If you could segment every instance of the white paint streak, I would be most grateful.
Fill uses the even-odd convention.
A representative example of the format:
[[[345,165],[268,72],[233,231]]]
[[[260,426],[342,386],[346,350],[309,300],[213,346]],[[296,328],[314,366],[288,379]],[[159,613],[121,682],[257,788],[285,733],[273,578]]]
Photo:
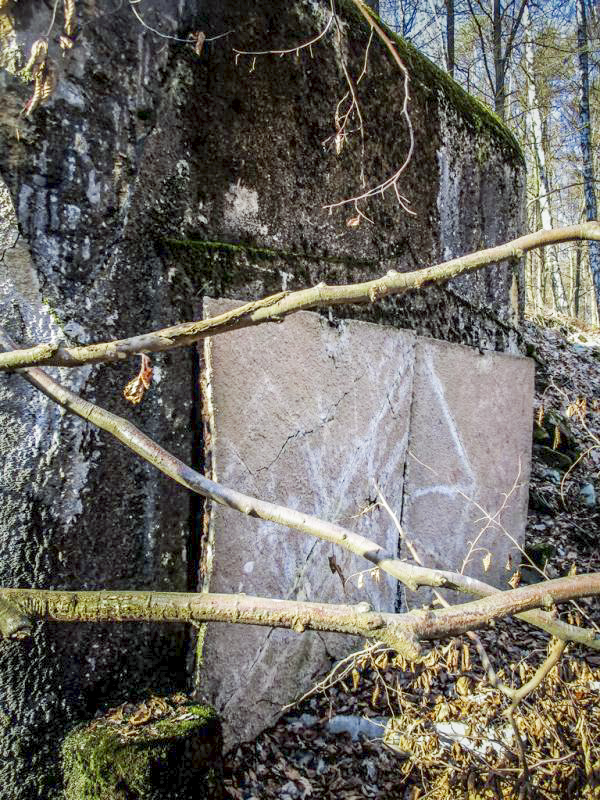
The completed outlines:
[[[239,181],[231,185],[225,195],[224,220],[231,229],[264,235],[268,234],[268,227],[260,222],[259,211],[258,192],[247,187]]]

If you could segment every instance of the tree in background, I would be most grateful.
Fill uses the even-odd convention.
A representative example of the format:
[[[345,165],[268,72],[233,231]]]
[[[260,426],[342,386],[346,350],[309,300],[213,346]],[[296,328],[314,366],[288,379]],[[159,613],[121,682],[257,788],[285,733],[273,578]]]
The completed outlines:
[[[577,0],[576,6],[577,12],[577,54],[580,97],[579,108],[580,134],[581,157],[586,219],[591,220],[597,219],[597,207],[595,189],[592,141],[592,130],[590,106],[590,86],[589,63],[590,39],[588,35],[586,0]],[[597,304],[600,308],[600,248],[596,244],[588,248],[590,270],[592,274]]]
[[[597,219],[594,160],[598,111],[598,63],[599,20],[596,8],[587,0],[565,7],[554,0],[545,0],[535,5],[527,0],[494,0],[488,5],[479,0],[429,0],[426,8],[412,0],[382,0],[379,10],[387,23],[449,72],[465,89],[488,104],[510,126],[524,148],[528,169],[528,230],[543,229]],[[600,300],[600,247],[595,243],[552,246],[527,256],[527,305],[530,313],[569,315],[597,325]]]

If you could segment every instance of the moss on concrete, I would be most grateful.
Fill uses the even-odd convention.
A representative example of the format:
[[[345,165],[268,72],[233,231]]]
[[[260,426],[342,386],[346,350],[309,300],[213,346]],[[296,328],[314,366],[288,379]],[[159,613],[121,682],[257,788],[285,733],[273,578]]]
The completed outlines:
[[[315,262],[325,262],[338,264],[377,265],[378,260],[354,259],[348,256],[333,256],[315,255],[303,253],[265,248],[260,248],[245,244],[191,239],[166,238],[164,242],[175,248],[187,248],[205,251],[224,251],[232,254],[245,253],[255,258],[268,260],[279,259],[303,259]]]
[[[320,281],[342,283],[347,281],[350,274],[359,280],[378,275],[382,270],[380,262],[373,260],[369,261],[342,256],[310,255],[264,248],[243,244],[200,240],[168,238],[164,240],[172,255],[178,271],[173,283],[183,282],[191,288],[187,290],[215,296],[226,296],[229,292],[244,286],[252,288],[248,299],[278,291],[283,288],[294,289],[304,288]]]
[[[395,43],[398,52],[409,72],[412,86],[420,84],[419,90],[432,94],[438,92],[443,94],[451,108],[456,111],[470,128],[476,133],[488,133],[500,141],[510,158],[520,165],[525,165],[524,155],[516,138],[493,110],[468,93],[446,72],[433,63],[422,53],[389,28],[385,23],[374,14],[377,21]],[[367,35],[367,23],[351,0],[341,0],[345,16],[364,28]]]
[[[101,718],[84,727],[77,728],[68,735],[63,746],[65,800],[220,800],[222,796],[221,735],[218,718],[211,708],[199,705],[184,705],[173,715],[134,727],[126,721],[119,721],[110,716]]]

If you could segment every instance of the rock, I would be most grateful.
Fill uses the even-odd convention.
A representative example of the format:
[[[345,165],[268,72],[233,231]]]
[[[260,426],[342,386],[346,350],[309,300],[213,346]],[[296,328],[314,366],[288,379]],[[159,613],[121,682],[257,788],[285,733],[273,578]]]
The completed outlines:
[[[387,551],[397,555],[399,534],[392,518],[380,508],[374,508],[376,482],[394,510],[400,514],[408,439],[416,336],[412,332],[351,320],[333,327],[317,314],[304,312],[274,323],[206,340],[204,382],[207,404],[208,447],[205,460],[213,465],[213,477],[246,493],[336,521],[380,544]],[[204,637],[199,685],[204,697],[215,707],[223,720],[226,749],[242,735],[247,739],[275,721],[281,708],[312,687],[315,675],[328,667],[332,657],[341,658],[359,647],[359,639],[312,631],[301,634],[264,627],[209,623]],[[379,611],[394,611],[397,598],[397,581],[387,574],[363,575],[363,587],[354,578],[343,585],[339,574],[330,568],[331,544],[216,505],[207,506],[211,561],[204,574],[205,586],[214,592],[232,592],[335,603],[368,603]],[[345,550],[335,548],[336,567],[347,577],[368,568],[368,563]],[[234,307],[231,301],[205,299],[209,316]]]
[[[560,484],[562,480],[562,476],[558,469],[550,468],[545,469],[543,474],[546,479],[552,483],[556,485]]]
[[[541,443],[546,443],[551,441],[551,435],[546,428],[535,421],[533,429],[533,438],[534,442]]]
[[[539,569],[544,569],[548,560],[552,558],[556,553],[556,549],[554,545],[547,542],[534,542],[526,544],[525,549],[525,554]],[[523,567],[527,568],[529,562],[524,558],[522,565]]]
[[[573,431],[568,417],[554,409],[550,408],[544,411],[543,418],[541,424],[536,420],[534,431],[534,440],[549,444],[553,450],[563,452],[576,449],[576,437]]]
[[[361,736],[371,739],[382,739],[387,722],[386,718],[378,717],[369,718],[349,715],[335,715],[326,724],[329,731],[336,734],[343,733],[349,734],[354,741]]]
[[[530,487],[529,492],[529,509],[543,514],[554,515],[556,510],[552,503],[552,499],[548,494],[533,487]],[[558,482],[560,482],[560,473],[558,473]]]
[[[574,352],[581,356],[590,355],[590,350],[589,346],[578,344],[573,344],[572,348]]]
[[[302,312],[280,322],[205,339],[203,386],[208,434],[205,461],[213,466],[213,478],[250,495],[332,519],[397,554],[400,536],[393,517],[375,505],[378,486],[427,566],[460,570],[470,545],[483,527],[481,507],[495,514],[502,506],[502,525],[511,532],[512,540],[498,525],[488,525],[478,538],[477,553],[490,552],[490,563],[484,565],[481,556],[471,557],[465,573],[502,587],[511,575],[505,568],[509,555],[524,538],[529,470],[533,395],[533,364],[529,359],[475,349],[417,336],[408,331],[351,320],[332,326],[318,314]],[[314,685],[314,676],[328,668],[331,659],[347,656],[359,642],[335,634],[306,631],[301,634],[264,627],[208,623],[202,645],[202,666],[197,672],[199,692],[222,716],[226,750],[276,721],[281,709]],[[392,612],[402,600],[397,581],[384,572],[343,583],[338,573],[330,568],[331,545],[215,504],[207,504],[207,551],[203,585],[211,591],[340,603]],[[335,564],[344,576],[355,575],[369,566],[345,550],[335,548]],[[207,317],[236,308],[233,301],[204,298]]]
[[[587,507],[592,508],[597,505],[597,495],[595,487],[592,483],[585,483],[581,488],[579,493],[582,498],[584,503]]]
[[[518,557],[515,545],[499,525],[485,525],[482,509],[493,515],[502,507],[501,524],[519,543],[524,540],[529,482],[533,392],[533,364],[531,360],[495,353],[475,353],[470,349],[419,337],[417,345],[409,447],[405,480],[405,495],[401,522],[407,538],[411,539],[426,566],[460,571],[469,552],[469,543],[477,539],[477,550],[469,556],[465,574],[504,587],[511,573],[504,568],[510,555]],[[405,590],[410,606],[430,602],[431,591],[423,588],[415,595]],[[403,557],[409,557],[408,547],[402,546]],[[490,563],[484,564],[483,557],[490,552]]]
[[[526,544],[524,549],[525,553],[522,558],[520,567],[521,573],[521,583],[524,585],[530,585],[538,583],[546,579],[543,573],[545,571],[549,575],[553,568],[547,564],[549,560],[560,554],[555,546],[548,542],[534,542]]]
[[[547,446],[539,445],[535,444],[534,448],[539,458],[545,463],[552,467],[556,467],[563,470],[567,470],[574,462],[575,459],[564,453]]]

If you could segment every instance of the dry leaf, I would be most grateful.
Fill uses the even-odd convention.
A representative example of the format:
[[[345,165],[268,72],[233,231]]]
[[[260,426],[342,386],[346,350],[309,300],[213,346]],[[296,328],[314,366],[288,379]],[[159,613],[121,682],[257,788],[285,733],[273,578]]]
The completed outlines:
[[[554,433],[552,449],[556,450],[559,446],[561,442],[561,437],[560,430],[557,425],[554,428]]]
[[[468,643],[463,643],[462,652],[462,661],[461,668],[463,672],[470,671],[471,667],[470,651],[470,647]]]
[[[30,57],[25,67],[25,71],[30,71],[34,78],[41,70],[45,64],[48,51],[48,41],[44,38],[40,38],[33,42],[30,52]]]
[[[148,722],[152,717],[152,713],[150,709],[146,706],[142,706],[139,710],[134,713],[128,720],[129,724],[136,726],[142,725]]]
[[[205,33],[202,31],[198,31],[190,34],[191,41],[195,52],[199,57],[201,55],[206,37]]]
[[[510,586],[514,589],[515,589],[519,586],[521,579],[521,573],[519,569],[512,575],[512,576],[508,582]]]
[[[490,567],[491,563],[491,552],[488,551],[487,555],[483,557],[482,561],[483,563],[484,572],[487,573]]]
[[[142,353],[140,370],[137,376],[128,383],[125,388],[123,393],[126,400],[135,405],[139,404],[142,400],[146,391],[150,388],[153,371],[150,358]]]
[[[377,703],[380,695],[380,688],[379,683],[377,683],[374,688],[371,698],[371,703],[374,707]]]
[[[76,27],[75,0],[64,0],[64,31],[70,38],[74,35]]]
[[[341,568],[338,564],[336,560],[335,555],[330,555],[328,558],[329,565],[331,572],[338,575],[341,581],[345,593],[345,586],[346,580]]]

